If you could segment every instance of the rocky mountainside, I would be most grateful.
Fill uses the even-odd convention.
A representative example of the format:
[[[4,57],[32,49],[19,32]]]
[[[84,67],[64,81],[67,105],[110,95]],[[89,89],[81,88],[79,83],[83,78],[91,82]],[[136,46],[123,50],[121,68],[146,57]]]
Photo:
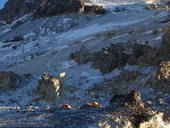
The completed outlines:
[[[87,0],[83,1],[73,0],[21,0],[20,2],[13,0],[9,0],[5,7],[1,12],[1,18],[7,21],[8,25],[3,21],[0,22],[0,127],[77,127],[79,128],[94,127],[142,128],[170,128],[170,86],[170,22],[169,6],[167,1],[158,2],[156,1],[139,1],[131,0],[126,2],[122,1],[115,5],[115,1],[107,0]]]
[[[1,10],[0,11],[0,15],[1,19],[7,21],[5,22],[10,23],[20,17],[25,15],[26,14],[31,13],[29,12],[33,11],[33,7],[32,3],[30,3],[24,0],[9,0],[5,5],[5,7]]]
[[[44,16],[53,16],[58,14],[69,13],[74,13],[85,12],[86,14],[92,12],[99,14],[103,14],[107,12],[103,9],[103,8],[96,5],[94,6],[86,6],[84,2],[83,1],[75,0],[36,0],[9,0],[5,5],[5,7],[1,10],[0,11],[0,18],[8,23],[10,23],[15,20],[25,15],[26,14],[32,13],[34,16],[34,18],[38,18]]]

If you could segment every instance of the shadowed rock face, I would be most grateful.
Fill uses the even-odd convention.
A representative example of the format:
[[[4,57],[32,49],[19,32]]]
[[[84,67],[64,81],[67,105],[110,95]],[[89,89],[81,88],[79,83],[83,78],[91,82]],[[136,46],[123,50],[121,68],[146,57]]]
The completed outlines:
[[[56,0],[58,1],[54,0],[40,0],[42,1],[37,1],[36,6],[36,10],[34,14],[34,17],[39,18],[37,17],[49,16],[53,16],[58,14],[67,13],[79,13],[81,12],[86,14],[90,13],[94,12],[92,13],[99,14],[105,14],[106,12],[102,7],[94,5],[92,6],[86,6],[85,3],[79,0]]]
[[[110,101],[110,104],[114,106],[116,105],[117,107],[117,104],[120,108],[121,105],[129,106],[127,107],[132,108],[138,109],[139,108],[144,108],[144,104],[141,98],[141,96],[139,92],[135,91],[132,91],[128,94],[124,94],[114,95]]]
[[[157,52],[156,50],[151,47],[146,45],[135,43],[132,47],[133,51],[132,49],[132,53],[128,61],[129,64],[132,65],[139,65],[144,66],[157,65],[158,63],[156,58]]]
[[[34,14],[35,17],[49,16],[53,16],[59,14],[67,12],[67,13],[71,12],[76,13],[78,13],[80,8],[81,8],[81,1],[75,0],[56,0],[58,1],[54,0],[42,0],[36,3],[36,10]]]
[[[0,72],[0,92],[6,92],[4,91],[15,90],[18,86],[19,88],[19,86],[22,82],[23,77],[18,75],[18,74],[11,72]]]
[[[32,11],[33,7],[31,3],[26,2],[26,0],[8,0],[6,4],[5,5],[4,10],[3,8],[0,12],[0,17],[8,23],[10,23],[16,19],[20,17],[25,15],[26,14],[30,13]]]
[[[24,16],[25,14],[32,13],[34,10],[33,16],[34,14],[34,18],[46,17],[51,16],[57,15],[65,13],[79,13],[81,12],[86,14],[90,13],[99,14],[104,14],[107,12],[101,7],[96,5],[90,6],[86,6],[83,1],[77,0],[30,0],[32,1],[24,0],[9,0],[6,4],[4,8],[1,11],[0,9],[0,14],[1,20],[3,20],[7,22],[8,23],[10,23],[18,18]]]
[[[79,64],[83,64],[88,62],[92,60],[92,53],[88,51],[90,50],[88,49],[84,46],[83,45],[80,49],[80,50],[73,52],[70,54],[70,59],[74,60]]]
[[[101,70],[101,72],[107,73],[113,71],[113,70],[126,64],[127,63],[128,55],[123,52],[124,50],[124,48],[123,47],[116,44],[112,44],[114,45],[109,46],[111,47],[103,48],[101,51],[94,53],[93,58],[93,63],[92,65],[93,67]]]
[[[55,78],[57,77],[50,76],[47,74],[43,74],[42,79],[38,81],[38,85],[36,91],[37,93],[40,97],[40,99],[48,102],[55,103],[56,100],[59,95],[59,90],[61,85],[59,79]]]
[[[38,82],[38,85],[36,89],[36,92],[40,99],[41,100],[43,100],[50,103],[56,103],[57,98],[59,98],[61,90],[62,90],[61,87],[63,86],[62,82],[63,84],[63,79],[65,76],[65,72],[61,72],[58,77],[51,76],[47,73],[44,73],[42,76],[42,80],[41,78]]]

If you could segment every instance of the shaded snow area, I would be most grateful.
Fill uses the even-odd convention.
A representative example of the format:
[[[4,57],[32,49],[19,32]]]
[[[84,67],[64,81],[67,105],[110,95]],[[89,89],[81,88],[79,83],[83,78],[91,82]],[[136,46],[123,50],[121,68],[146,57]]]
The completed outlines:
[[[114,124],[124,123],[119,120],[119,111],[116,117],[106,111],[102,110],[89,111],[89,120],[87,114],[82,110],[71,110],[71,115],[67,110],[61,111],[58,108],[65,104],[69,104],[77,108],[81,105],[88,102],[95,101],[100,102],[105,107],[109,105],[109,102],[113,95],[123,93],[127,93],[134,89],[140,92],[147,107],[152,103],[152,108],[161,112],[169,111],[170,105],[170,93],[159,91],[149,86],[149,85],[153,79],[153,75],[157,72],[158,68],[154,65],[134,65],[124,64],[108,73],[104,73],[98,68],[94,68],[92,60],[85,63],[78,64],[75,60],[70,58],[70,54],[80,49],[85,46],[92,53],[97,52],[104,48],[109,46],[112,44],[116,44],[125,46],[125,53],[132,54],[132,49],[128,49],[132,42],[136,42],[140,44],[146,44],[154,48],[159,48],[162,44],[162,39],[163,33],[159,32],[153,35],[154,30],[161,28],[163,29],[170,22],[162,23],[169,16],[169,12],[164,10],[149,10],[145,9],[146,3],[142,0],[136,3],[132,0],[128,2],[130,5],[124,0],[118,5],[126,9],[126,11],[118,13],[109,12],[110,14],[93,16],[81,14],[64,14],[51,17],[47,17],[31,20],[31,13],[15,21],[11,24],[5,24],[0,27],[0,71],[11,71],[21,75],[26,74],[31,74],[32,78],[27,81],[22,85],[14,90],[10,90],[5,92],[0,92],[0,127],[11,126],[17,127],[17,122],[19,127],[39,126],[46,127],[54,127],[57,125],[63,127],[61,119],[66,119],[63,121],[69,121],[70,116],[75,118],[75,122],[82,127],[108,127],[107,123],[114,118],[118,122]],[[53,76],[57,76],[62,72],[66,73],[65,78],[61,79],[61,89],[55,103],[45,102],[43,95],[41,99],[37,93],[39,90],[37,88],[40,79],[50,79],[45,82],[54,82],[55,86],[55,78],[41,75],[46,72]],[[98,0],[88,1],[85,2],[90,5],[91,3],[101,5],[110,9],[111,8],[116,5],[116,0],[113,1],[109,0]],[[170,127],[168,123],[163,121],[161,115],[160,118],[156,118],[161,125],[162,128],[168,128]],[[81,114],[88,118],[88,122],[76,122],[78,117],[82,119]],[[100,116],[97,117],[98,124],[93,126],[94,116],[96,113]],[[22,24],[17,25],[18,21],[22,21]],[[62,114],[61,118],[55,115]],[[74,116],[80,112],[77,118]],[[107,116],[108,120],[104,120]],[[57,92],[58,87],[55,91],[57,94]],[[125,75],[129,73],[128,77]],[[120,127],[122,126],[114,125]]]

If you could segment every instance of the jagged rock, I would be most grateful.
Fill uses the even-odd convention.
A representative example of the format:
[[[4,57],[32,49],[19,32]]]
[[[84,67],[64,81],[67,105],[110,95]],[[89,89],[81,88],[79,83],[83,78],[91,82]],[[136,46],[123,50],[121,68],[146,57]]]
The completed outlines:
[[[148,63],[147,65],[150,65],[159,66],[159,64],[163,61],[168,61],[170,58],[170,25],[168,25],[163,29],[165,30],[161,30],[165,33],[164,34],[162,37],[162,46],[160,48],[156,49],[150,48],[148,50],[148,47],[145,51],[145,54],[143,56],[143,60],[148,60],[143,62]]]
[[[94,5],[92,6],[86,6],[83,1],[75,0],[57,0],[59,1],[51,0],[43,0],[38,2],[37,2],[36,6],[36,10],[34,14],[35,17],[50,16],[56,15],[64,13],[81,13],[79,12],[85,13],[94,12],[96,14],[105,14],[106,12],[102,7]]]
[[[81,1],[75,0],[56,0],[58,1],[54,0],[42,0],[38,2],[36,6],[36,10],[34,14],[35,17],[50,16],[52,16],[63,13],[70,13],[68,12],[78,13],[81,6]]]
[[[144,108],[144,104],[142,100],[141,101],[141,96],[139,92],[135,91],[132,91],[128,94],[124,94],[114,95],[110,101],[110,104],[115,105],[116,103],[116,107],[118,105],[120,106],[125,105],[123,106],[128,106],[128,107],[137,109],[138,108]]]
[[[0,72],[0,92],[6,92],[4,91],[14,90],[18,87],[20,86],[20,85],[23,81],[23,77],[13,72]]]
[[[7,22],[8,23],[10,23],[20,17],[25,15],[26,14],[30,13],[33,9],[32,4],[30,3],[25,0],[8,0],[6,4],[5,5],[4,10],[3,8],[0,12],[0,16],[2,19],[3,20]]]
[[[79,64],[84,64],[91,61],[92,57],[92,54],[87,47],[83,46],[79,49],[80,50],[71,53],[70,55],[70,59],[76,60],[75,61]]]
[[[165,91],[166,92],[168,92],[170,89],[170,85],[169,87],[170,81],[170,60],[169,62],[170,58],[170,33],[169,29],[170,31],[170,26],[167,26],[166,30],[165,28],[165,33],[162,38],[162,46],[159,50],[159,56],[156,57],[159,58],[160,62],[159,66],[159,70],[157,72],[155,76],[155,80],[152,85],[154,88]]]
[[[73,52],[70,55],[70,59],[74,59],[78,64],[82,64],[93,61],[92,62],[92,67],[97,68],[95,69],[100,69],[101,72],[106,73],[113,71],[113,70],[122,66],[126,64],[129,57],[125,52],[124,54],[124,49],[121,45],[117,44],[112,44],[112,45],[106,48],[104,48],[100,51],[92,53],[91,53],[89,49],[88,49],[84,46],[80,48],[80,50]]]
[[[157,79],[160,80],[165,81],[169,81],[170,83],[170,61],[166,61],[165,63],[164,61],[160,64],[159,71],[157,73]]]
[[[128,61],[128,64],[133,65],[147,66],[158,65],[159,59],[158,57],[157,59],[158,50],[155,49],[147,45],[135,43],[134,45],[133,43],[132,50],[132,55],[131,53],[130,57]]]
[[[36,89],[37,96],[38,94],[40,98],[40,99],[51,103],[55,103],[60,94],[61,82],[60,78],[59,78],[52,76],[48,75],[48,73],[44,73],[42,76],[42,79],[38,81],[38,85]]]
[[[142,128],[144,126],[150,126],[151,128],[156,125],[152,122],[156,115],[150,108],[146,108],[144,107],[144,103],[141,98],[141,94],[139,92],[135,91],[134,91],[129,92],[131,93],[125,94],[114,95],[110,101],[110,105],[114,108],[122,108],[122,106],[125,110],[126,111],[127,109],[130,114],[131,112],[129,119],[135,128],[136,127]]]
[[[169,83],[170,85],[170,61],[164,61],[160,63],[159,69],[156,74],[155,77],[155,81],[154,79],[152,86],[154,87],[152,88],[158,89],[162,91],[169,92],[170,88]]]
[[[0,11],[0,20],[3,20],[7,22],[8,23],[10,23],[26,14],[33,13],[35,19],[36,18],[43,17],[47,17],[61,14],[66,13],[84,13],[105,14],[106,12],[106,10],[100,6],[94,5],[90,6],[86,6],[84,2],[79,0],[56,0],[30,0],[32,1],[24,0],[9,0],[5,5],[5,7],[1,10]]]
[[[124,52],[124,48],[121,46],[117,44],[113,44],[109,47],[105,48],[104,47],[101,51],[97,52],[94,53],[92,61],[93,61],[92,66],[95,68],[100,69],[101,72],[106,73],[113,71],[113,70],[122,66],[126,64],[129,56],[125,53]]]
[[[169,40],[170,34],[167,32],[166,33],[162,38],[162,46],[159,48],[152,48],[147,41],[146,44],[134,43],[132,42],[130,46],[128,46],[128,49],[132,49],[132,52],[130,53],[126,53],[125,46],[124,46],[120,44],[113,44],[108,47],[104,48],[100,51],[92,53],[86,48],[84,47],[83,49],[83,47],[79,50],[70,54],[70,58],[75,60],[77,63],[82,64],[89,62],[92,62],[92,67],[98,69],[103,73],[108,73],[112,71],[117,68],[124,66],[126,64],[132,65],[147,66],[158,66],[161,61],[169,60],[170,58],[170,45]],[[169,27],[168,27],[163,31],[169,31]]]

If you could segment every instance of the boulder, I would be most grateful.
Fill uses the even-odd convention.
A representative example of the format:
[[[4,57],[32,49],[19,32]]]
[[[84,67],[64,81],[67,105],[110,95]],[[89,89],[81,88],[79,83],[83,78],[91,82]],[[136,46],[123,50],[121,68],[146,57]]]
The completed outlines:
[[[7,22],[7,23],[11,23],[15,20],[25,15],[26,14],[33,13],[33,17],[35,18],[46,17],[63,14],[64,13],[84,13],[105,14],[106,12],[106,10],[100,6],[94,5],[90,6],[86,6],[84,2],[80,0],[30,0],[32,1],[26,0],[8,0],[5,6],[1,11],[0,9],[0,20],[3,20]]]
[[[158,50],[153,48],[150,46],[146,44],[142,44],[134,43],[132,47],[132,52],[128,61],[128,64],[133,65],[148,66],[158,65],[159,61],[159,58],[157,58]]]
[[[155,79],[152,85],[153,87],[154,88],[162,91],[169,92],[170,90],[170,85],[169,87],[170,83],[170,61],[164,61],[160,63],[159,68],[155,76]]]
[[[33,8],[32,4],[28,2],[25,0],[8,0],[3,9],[1,10],[0,11],[0,16],[2,19],[3,20],[7,22],[8,23],[10,23],[20,17],[25,15],[26,14],[30,13],[33,9]]]
[[[108,73],[114,70],[115,69],[120,67],[126,64],[129,57],[125,52],[124,54],[124,49],[121,45],[117,44],[112,44],[110,47],[104,48],[100,51],[99,52],[95,52],[92,59],[92,66],[97,69],[101,69],[99,70],[104,73]]]
[[[111,98],[110,103],[110,104],[114,106],[119,106],[120,108],[123,104],[123,106],[128,106],[129,108],[133,108],[137,109],[140,108],[144,108],[144,104],[142,100],[141,101],[141,96],[139,92],[132,90],[134,91],[129,92],[131,93],[125,94],[121,94],[115,95]]]
[[[36,89],[36,92],[40,99],[41,100],[43,100],[50,103],[55,103],[57,99],[58,98],[59,98],[61,86],[61,81],[60,77],[56,77],[48,75],[48,73],[44,73],[42,76],[42,78],[38,81],[38,85]]]
[[[14,90],[18,87],[20,86],[20,85],[23,81],[23,77],[13,72],[0,72],[0,92],[6,92],[7,91]]]
[[[156,76],[158,80],[167,81],[169,81],[170,83],[170,61],[164,61],[160,63],[159,70],[157,73],[157,76]]]
[[[83,46],[79,49],[80,50],[71,53],[70,55],[70,59],[74,60],[79,64],[84,64],[90,62],[92,58],[92,54],[87,47]]]
[[[120,109],[121,111],[123,107],[124,115],[125,115],[129,117],[129,119],[128,119],[131,123],[134,128],[141,128],[148,127],[152,128],[156,126],[160,127],[160,126],[158,122],[160,122],[156,119],[160,119],[161,123],[163,121],[162,118],[162,113],[156,113],[152,110],[150,108],[146,108],[144,105],[144,103],[141,98],[141,94],[138,92],[134,90],[128,93],[129,94],[124,94],[114,95],[110,101],[110,106],[113,108]]]

